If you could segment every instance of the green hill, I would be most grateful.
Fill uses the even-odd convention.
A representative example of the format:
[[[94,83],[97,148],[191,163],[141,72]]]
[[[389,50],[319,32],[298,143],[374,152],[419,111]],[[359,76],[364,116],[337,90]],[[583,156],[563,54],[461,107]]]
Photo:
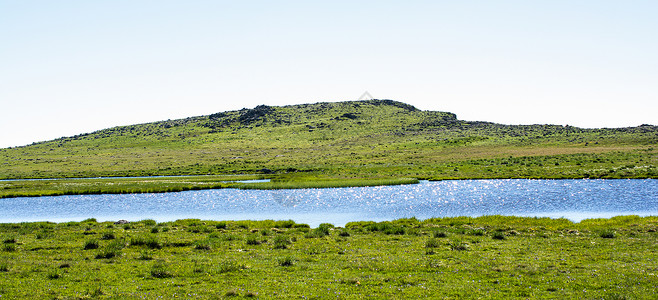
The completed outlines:
[[[183,119],[117,127],[20,147],[0,149],[0,179],[29,178],[67,178],[111,176],[190,175],[219,174],[266,174],[273,179],[326,178],[342,179],[359,178],[395,178],[406,177],[422,179],[511,178],[656,178],[658,127],[649,125],[628,128],[590,129],[553,125],[507,125],[459,120],[453,113],[418,110],[411,105],[390,100],[369,100],[284,106],[280,107],[264,106]]]

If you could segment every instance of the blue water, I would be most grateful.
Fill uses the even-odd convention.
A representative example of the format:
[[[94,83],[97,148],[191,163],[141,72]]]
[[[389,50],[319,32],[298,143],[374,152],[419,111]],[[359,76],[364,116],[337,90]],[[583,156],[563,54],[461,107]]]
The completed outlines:
[[[185,218],[195,218],[211,220],[261,220],[265,219],[284,220],[290,219],[313,226],[326,222],[339,226],[351,221],[373,220],[379,221],[410,217],[422,219],[433,217],[499,215],[530,216],[559,218],[563,217],[577,222],[587,218],[610,217],[620,215],[658,215],[658,180],[513,180],[475,180],[424,182],[413,185],[346,188],[282,190],[244,190],[228,189],[191,191],[172,193],[107,195],[86,195],[0,199],[0,222],[48,221],[59,222],[80,220],[93,217],[100,221],[125,219],[133,221],[145,219],[168,221]]]

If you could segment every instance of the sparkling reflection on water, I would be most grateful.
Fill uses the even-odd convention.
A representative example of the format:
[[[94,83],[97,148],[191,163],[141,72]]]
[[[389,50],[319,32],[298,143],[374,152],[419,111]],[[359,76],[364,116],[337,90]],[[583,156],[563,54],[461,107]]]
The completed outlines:
[[[94,217],[100,221],[124,219],[131,220],[154,219],[159,222],[186,218],[195,218],[212,220],[271,219],[290,219],[313,226],[326,222],[341,226],[350,221],[372,220],[379,221],[409,217],[424,218],[454,216],[509,215],[566,218],[577,222],[586,218],[609,217],[620,215],[658,215],[658,180],[644,180],[475,180],[424,182],[414,185],[349,188],[284,190],[240,190],[230,189],[191,191],[171,193],[111,195],[87,195],[0,199],[0,222],[45,221],[63,222]]]

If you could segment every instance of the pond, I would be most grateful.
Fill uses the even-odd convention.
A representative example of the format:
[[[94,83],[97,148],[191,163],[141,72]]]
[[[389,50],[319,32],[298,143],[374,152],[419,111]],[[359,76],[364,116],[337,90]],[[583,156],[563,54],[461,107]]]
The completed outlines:
[[[226,189],[146,194],[85,195],[0,199],[0,222],[51,221],[55,222],[78,221],[92,217],[100,221],[124,219],[134,221],[146,219],[153,219],[160,222],[186,218],[213,220],[262,220],[266,219],[283,220],[291,219],[314,227],[321,223],[331,223],[337,226],[342,226],[351,221],[379,221],[410,217],[422,219],[434,217],[501,215],[566,218],[576,222],[588,218],[606,218],[619,215],[658,215],[658,180],[533,180],[511,179],[507,180],[467,180],[426,182],[412,185],[342,188],[282,190],[248,190]]]

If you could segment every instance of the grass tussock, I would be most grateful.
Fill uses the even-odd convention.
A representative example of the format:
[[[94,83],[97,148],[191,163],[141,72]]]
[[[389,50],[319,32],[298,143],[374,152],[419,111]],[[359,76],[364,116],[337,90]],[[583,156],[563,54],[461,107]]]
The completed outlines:
[[[506,237],[504,233],[499,231],[497,231],[492,234],[492,238],[498,240],[502,240],[506,239]]]
[[[120,255],[121,251],[125,246],[124,241],[114,240],[101,249],[95,257],[97,259],[108,259],[116,257]]]
[[[169,267],[165,262],[161,261],[156,261],[151,267],[150,271],[150,275],[154,278],[162,279],[165,278],[169,278],[173,277],[173,274],[169,271]]]
[[[83,246],[84,251],[85,250],[98,249],[99,247],[99,242],[95,240],[86,240]]]
[[[280,266],[285,267],[289,267],[294,265],[295,261],[293,257],[291,256],[286,256],[278,258],[277,259],[277,264]]]
[[[217,272],[220,274],[229,273],[239,271],[247,268],[245,266],[233,260],[225,260],[220,262],[219,262],[217,266]]]

